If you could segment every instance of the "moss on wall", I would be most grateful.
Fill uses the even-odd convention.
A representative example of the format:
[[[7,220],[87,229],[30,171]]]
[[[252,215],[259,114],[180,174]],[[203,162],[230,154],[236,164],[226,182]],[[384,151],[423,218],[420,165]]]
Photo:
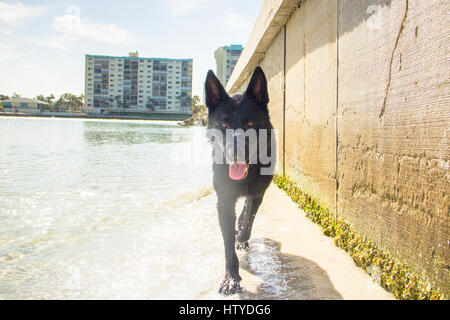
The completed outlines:
[[[435,288],[427,281],[414,274],[408,266],[396,261],[386,252],[380,249],[372,242],[360,236],[353,231],[348,223],[335,217],[325,206],[306,194],[298,187],[294,181],[285,176],[275,175],[274,180],[275,184],[281,189],[285,191],[290,198],[305,212],[307,217],[315,223],[321,226],[324,234],[330,237],[334,238],[335,245],[347,251],[353,259],[356,265],[360,267],[373,277],[383,288],[393,293],[397,299],[439,300],[446,299],[445,295],[437,288]]]

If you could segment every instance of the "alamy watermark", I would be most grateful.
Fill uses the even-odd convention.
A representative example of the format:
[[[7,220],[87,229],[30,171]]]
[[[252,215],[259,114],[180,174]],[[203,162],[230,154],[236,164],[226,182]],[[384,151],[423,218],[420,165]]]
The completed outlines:
[[[255,129],[251,128],[244,131],[243,129],[227,129],[223,131],[216,129],[207,129],[206,132],[200,128],[194,128],[192,134],[191,142],[179,148],[174,148],[170,158],[172,163],[181,164],[204,164],[212,162],[216,164],[231,164],[235,163],[261,166],[261,175],[270,175],[274,172],[277,162],[276,160],[277,130],[273,129]],[[179,140],[175,131],[172,135],[171,141],[175,142]],[[210,145],[205,143],[205,139],[211,141]]]

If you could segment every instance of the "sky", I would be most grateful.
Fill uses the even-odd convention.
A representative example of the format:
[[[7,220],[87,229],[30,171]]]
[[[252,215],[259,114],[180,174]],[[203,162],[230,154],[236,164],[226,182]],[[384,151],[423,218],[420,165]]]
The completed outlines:
[[[262,4],[263,0],[138,0],[119,1],[115,0],[45,1],[38,0],[28,1],[10,1],[0,0],[0,94],[11,95],[15,92],[22,96],[31,98],[41,94],[45,96],[52,94],[56,96],[66,92],[77,94],[84,94],[84,54],[93,54],[119,56],[127,56],[129,52],[138,51],[140,57],[153,57],[193,59],[193,94],[203,99],[203,82],[209,69],[216,70],[214,51],[221,46],[233,44],[246,44]]]

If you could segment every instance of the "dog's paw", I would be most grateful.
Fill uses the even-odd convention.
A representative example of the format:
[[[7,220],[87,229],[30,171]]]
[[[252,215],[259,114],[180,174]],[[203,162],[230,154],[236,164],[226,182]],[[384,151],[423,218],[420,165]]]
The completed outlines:
[[[249,251],[249,246],[248,241],[247,241],[240,243],[241,242],[237,242],[236,245],[236,249],[240,251]]]
[[[239,280],[236,279],[231,276],[227,275],[222,282],[219,289],[219,293],[223,295],[227,296],[242,292],[242,288],[240,285]]]
[[[250,237],[250,234],[248,232],[238,231],[236,235],[236,242],[241,243],[249,242],[248,241]]]

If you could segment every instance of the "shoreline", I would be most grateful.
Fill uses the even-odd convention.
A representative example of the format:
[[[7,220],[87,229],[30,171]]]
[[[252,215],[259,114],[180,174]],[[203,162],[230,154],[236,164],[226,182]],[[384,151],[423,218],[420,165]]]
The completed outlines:
[[[61,114],[63,113],[55,114],[36,114],[14,113],[10,113],[0,112],[0,117],[24,117],[53,118],[63,118],[86,119],[93,119],[116,120],[147,120],[152,121],[156,120],[171,121],[183,121],[191,115],[172,114],[153,114],[153,116],[144,117],[144,116],[115,115],[107,115],[85,114]]]
[[[179,123],[180,126],[188,127],[191,126],[199,126],[206,127],[208,122],[208,114],[205,110],[205,112],[194,113],[192,116],[184,120]]]

